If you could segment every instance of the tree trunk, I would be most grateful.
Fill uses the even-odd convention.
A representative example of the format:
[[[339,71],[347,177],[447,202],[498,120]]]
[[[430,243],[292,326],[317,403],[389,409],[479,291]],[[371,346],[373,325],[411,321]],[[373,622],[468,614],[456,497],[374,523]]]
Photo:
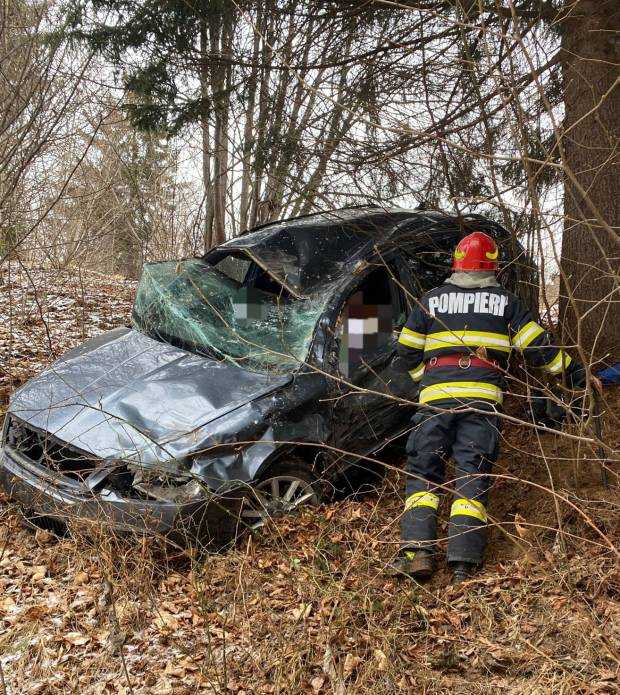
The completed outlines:
[[[563,141],[565,176],[564,211],[564,231],[561,261],[562,278],[560,304],[560,314],[564,344],[580,345],[593,361],[612,365],[620,360],[620,298],[618,270],[620,266],[620,153],[620,92],[617,81],[617,69],[620,47],[614,34],[620,28],[620,9],[616,0],[583,0],[567,6],[563,26],[562,50],[565,114]]]
[[[263,25],[261,29],[261,34],[267,38],[263,40],[261,58],[260,85],[258,101],[258,116],[255,133],[254,172],[248,226],[252,229],[260,220],[260,206],[262,191],[262,181],[266,163],[266,158],[268,149],[266,139],[268,119],[270,112],[270,84],[272,53],[271,47],[274,43],[275,33],[273,22],[274,16],[272,2],[267,2],[263,11]]]
[[[213,226],[211,236],[211,245],[215,246],[225,241],[226,195],[228,186],[229,114],[229,98],[230,74],[231,68],[228,62],[224,63],[221,58],[228,57],[233,34],[231,18],[226,13],[222,16],[214,16],[209,21],[209,37],[211,49],[217,55],[210,61],[210,80],[213,97],[215,122],[214,135],[213,180]]]
[[[260,48],[260,40],[261,36],[259,31],[255,31],[253,40],[252,63],[251,73],[248,79],[248,88],[247,107],[245,117],[242,156],[242,175],[240,199],[240,219],[239,228],[241,234],[249,228],[250,197],[252,178],[252,155],[254,148],[254,113],[259,70]],[[262,23],[262,5],[258,5],[256,24],[259,28]]]
[[[212,164],[210,124],[211,104],[211,97],[209,67],[208,61],[209,41],[207,24],[203,19],[201,23],[200,38],[200,51],[201,55],[199,75],[200,79],[202,106],[200,120],[202,139],[202,172],[204,192],[204,202],[205,216],[203,237],[204,248],[207,252],[213,245],[213,225],[214,217],[213,212],[214,208],[213,201],[213,181],[211,171]]]

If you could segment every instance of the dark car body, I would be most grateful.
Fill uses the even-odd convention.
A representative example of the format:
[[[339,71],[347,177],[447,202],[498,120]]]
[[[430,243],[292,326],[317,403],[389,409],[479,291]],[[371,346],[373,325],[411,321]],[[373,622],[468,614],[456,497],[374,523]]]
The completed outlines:
[[[338,489],[353,479],[366,460],[407,430],[412,408],[388,395],[396,377],[390,371],[396,338],[415,297],[447,277],[453,245],[473,228],[488,232],[498,240],[506,284],[516,288],[526,267],[523,250],[500,225],[479,216],[456,218],[440,213],[366,207],[319,214],[265,225],[219,246],[174,274],[170,265],[152,264],[153,287],[167,293],[177,277],[183,277],[183,292],[193,295],[179,310],[164,298],[154,302],[152,287],[146,305],[139,288],[133,326],[108,331],[71,351],[13,394],[4,424],[0,460],[0,485],[33,514],[63,520],[91,520],[112,527],[210,540],[228,539],[239,525],[238,508],[251,486],[291,457],[313,471],[323,491]],[[203,280],[222,284],[236,293],[254,292],[269,297],[269,309],[280,306],[301,311],[284,330],[297,347],[294,357],[263,347],[271,325],[262,317],[245,319],[246,338],[237,340],[222,327],[217,349],[213,338],[201,339],[210,326],[193,322],[192,313]],[[359,335],[342,330],[344,314],[349,326],[361,326]],[[217,308],[210,307],[220,324],[231,330]],[[253,342],[254,328],[262,341],[260,350]],[[157,274],[174,280],[157,285]],[[375,329],[381,322],[388,327],[384,332]]]

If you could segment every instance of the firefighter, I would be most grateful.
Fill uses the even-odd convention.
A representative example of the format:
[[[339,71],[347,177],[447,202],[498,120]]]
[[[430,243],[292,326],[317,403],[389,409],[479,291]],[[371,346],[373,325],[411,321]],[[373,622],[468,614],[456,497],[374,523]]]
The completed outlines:
[[[401,521],[401,549],[391,568],[419,580],[429,578],[435,569],[437,512],[443,492],[445,462],[451,455],[455,463],[455,493],[450,512],[447,558],[455,583],[465,580],[482,564],[486,540],[487,506],[491,467],[498,457],[501,425],[499,414],[505,385],[504,375],[510,352],[515,349],[530,367],[538,367],[550,374],[562,378],[571,390],[585,385],[585,369],[559,347],[553,345],[553,338],[533,318],[517,297],[500,286],[497,280],[498,249],[492,238],[481,232],[473,232],[461,240],[454,251],[452,274],[443,285],[421,296],[400,335],[395,370],[408,372],[414,381],[421,382],[413,429],[407,444],[407,475],[405,508]]]

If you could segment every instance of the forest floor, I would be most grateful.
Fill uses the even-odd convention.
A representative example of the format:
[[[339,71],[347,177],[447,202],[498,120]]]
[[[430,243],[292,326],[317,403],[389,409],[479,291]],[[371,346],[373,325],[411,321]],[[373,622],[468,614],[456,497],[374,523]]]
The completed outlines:
[[[145,539],[129,542],[105,538],[58,538],[45,531],[26,528],[15,505],[0,498],[0,693],[196,693],[373,693],[494,694],[498,692],[535,694],[618,693],[620,667],[620,578],[616,561],[620,537],[617,476],[610,474],[611,488],[604,487],[591,452],[558,435],[540,434],[525,425],[506,425],[490,510],[492,521],[488,561],[483,571],[464,585],[452,587],[444,567],[429,584],[417,585],[385,576],[384,568],[396,549],[401,502],[399,474],[391,472],[377,494],[311,508],[296,517],[282,518],[229,552],[193,558],[165,556]],[[66,350],[93,334],[128,322],[135,284],[109,275],[14,269],[0,278],[0,417],[12,390]],[[618,451],[620,442],[617,420],[620,393],[609,390],[607,396],[606,440]]]

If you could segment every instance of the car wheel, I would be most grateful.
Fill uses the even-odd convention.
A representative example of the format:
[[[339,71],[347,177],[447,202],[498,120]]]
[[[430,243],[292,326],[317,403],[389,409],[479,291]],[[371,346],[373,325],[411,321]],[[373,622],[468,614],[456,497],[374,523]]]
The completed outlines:
[[[309,466],[302,460],[296,460],[274,464],[252,488],[251,492],[244,498],[241,511],[241,520],[244,526],[252,530],[257,530],[264,526],[270,519],[293,513],[303,506],[308,505],[319,505],[321,496],[318,482]]]

